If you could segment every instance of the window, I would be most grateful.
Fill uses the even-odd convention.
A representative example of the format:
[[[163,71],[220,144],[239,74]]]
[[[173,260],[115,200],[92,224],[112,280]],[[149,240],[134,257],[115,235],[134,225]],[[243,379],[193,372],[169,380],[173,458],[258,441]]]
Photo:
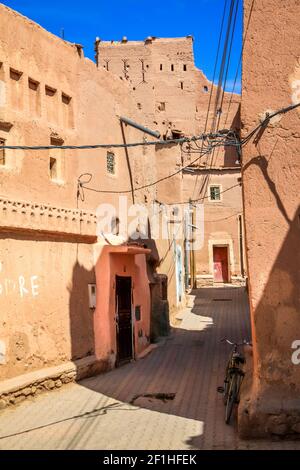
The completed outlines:
[[[67,95],[64,93],[62,93],[61,98],[63,103],[67,105],[69,105],[71,100],[71,97]]]
[[[181,81],[180,84],[182,91],[183,89],[183,81]]]
[[[5,139],[0,138],[0,167],[1,166],[5,165],[6,162],[5,157],[5,149],[1,147],[5,145]]]
[[[58,175],[57,172],[57,159],[53,157],[50,157],[49,163],[49,167],[50,177],[52,180],[56,180]]]
[[[210,186],[209,191],[210,191],[209,196],[211,201],[220,201],[221,199],[221,193],[220,186]]]
[[[203,86],[203,90],[206,94],[208,91],[208,86],[204,85],[206,86]]]
[[[175,65],[171,64],[171,71],[174,71],[174,66]]]
[[[183,71],[187,71],[187,65],[185,64],[183,64]]]
[[[157,104],[157,107],[158,111],[165,111],[166,109],[166,104],[165,102],[161,102]]]
[[[39,82],[29,77],[28,79],[29,97],[29,106],[30,112],[32,115],[39,116],[40,114],[41,109],[40,96],[40,86]]]
[[[45,94],[48,96],[53,96],[55,95],[57,90],[56,89],[51,87],[47,85],[45,85]]]
[[[115,174],[115,156],[113,152],[107,152],[107,172],[111,174]]]
[[[21,79],[23,72],[17,70],[12,68],[10,68],[10,77],[12,80],[19,81]]]
[[[51,180],[57,183],[63,183],[64,154],[64,150],[57,148],[49,151],[49,173]],[[50,142],[51,146],[56,146],[56,147],[64,145],[64,139],[56,133],[52,133],[50,137]]]
[[[37,91],[39,86],[39,82],[36,81],[30,78],[28,78],[28,86],[31,90],[36,91]]]
[[[140,321],[141,319],[141,307],[142,306],[139,305],[135,306],[135,317],[136,321]]]
[[[89,308],[93,309],[96,308],[96,284],[88,284],[88,288],[89,304]]]
[[[161,63],[160,65],[160,71],[164,70],[163,69],[163,65]]]

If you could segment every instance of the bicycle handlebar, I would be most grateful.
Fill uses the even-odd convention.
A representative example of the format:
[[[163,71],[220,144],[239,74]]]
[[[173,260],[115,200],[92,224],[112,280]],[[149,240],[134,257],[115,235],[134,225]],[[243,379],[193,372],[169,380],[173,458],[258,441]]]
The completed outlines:
[[[221,339],[221,342],[225,342],[224,341],[231,345],[237,346],[248,345],[252,346],[252,343],[249,341],[243,340],[243,342],[239,343],[230,341],[230,340],[225,337]]]

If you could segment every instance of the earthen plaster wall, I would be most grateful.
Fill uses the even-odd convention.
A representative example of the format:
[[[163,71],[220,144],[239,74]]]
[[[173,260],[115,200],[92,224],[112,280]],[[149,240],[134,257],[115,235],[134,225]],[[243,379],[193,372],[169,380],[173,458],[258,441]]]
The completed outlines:
[[[193,38],[188,36],[180,38],[147,38],[143,41],[110,41],[96,41],[96,55],[99,68],[111,71],[128,83],[135,96],[141,117],[145,119],[145,124],[169,138],[173,136],[172,131],[180,131],[187,136],[198,135],[204,132],[206,123],[206,132],[210,132],[212,128],[217,87],[213,87],[211,96],[211,83],[194,64],[193,47]],[[169,204],[180,202],[188,202],[190,198],[198,200],[205,205],[204,246],[196,252],[196,270],[199,278],[212,282],[213,271],[209,241],[225,240],[230,248],[230,271],[232,278],[241,276],[241,269],[239,239],[238,214],[242,214],[242,205],[241,190],[239,182],[240,174],[236,150],[232,148],[219,148],[212,153],[199,158],[199,153],[184,151],[180,152],[173,145],[156,152],[156,164],[158,177],[163,177],[187,165],[194,169],[194,173],[184,172],[158,185],[156,197],[161,202]],[[219,129],[230,128],[239,131],[240,126],[239,117],[240,95],[225,92],[223,96],[222,113],[216,121]],[[214,184],[219,185],[225,192],[220,202],[214,203],[208,200],[209,187]],[[210,109],[207,113],[210,101]]]
[[[300,383],[299,366],[292,362],[293,342],[299,339],[300,325],[300,307],[299,286],[300,282],[299,219],[299,198],[300,164],[299,142],[300,128],[300,108],[277,116],[243,150],[242,164],[249,285],[253,340],[253,372],[252,385],[240,408],[240,430],[245,435],[291,435],[299,433],[300,419]],[[300,102],[299,82],[300,38],[300,6],[297,0],[280,1],[266,0],[255,2],[244,0],[244,22],[246,38],[243,56],[242,121],[244,138],[267,113]]]
[[[95,353],[94,322],[94,310],[89,306],[88,285],[95,283],[94,267],[96,263],[94,245],[96,239],[96,207],[105,201],[116,206],[118,217],[119,198],[117,194],[85,191],[78,194],[77,178],[86,173],[93,175],[89,185],[97,190],[112,191],[131,190],[131,185],[138,186],[156,180],[156,171],[153,165],[154,147],[145,149],[113,150],[116,160],[116,175],[108,175],[106,168],[106,149],[88,150],[43,150],[39,151],[5,150],[5,164],[0,166],[1,209],[0,272],[0,303],[1,317],[0,330],[1,354],[0,377],[3,379],[70,360],[76,360]],[[1,21],[0,26],[0,136],[7,145],[48,145],[53,144],[78,145],[143,140],[141,132],[125,126],[123,134],[118,116],[124,115],[134,119],[137,110],[129,88],[117,77],[98,69],[94,63],[85,58],[81,49],[54,36],[36,24],[0,4]],[[153,189],[136,192],[135,202],[151,200]],[[51,179],[49,164],[51,156],[57,159],[57,176]],[[132,201],[131,192],[128,193],[128,206]],[[132,183],[129,176],[128,160],[132,175]]]

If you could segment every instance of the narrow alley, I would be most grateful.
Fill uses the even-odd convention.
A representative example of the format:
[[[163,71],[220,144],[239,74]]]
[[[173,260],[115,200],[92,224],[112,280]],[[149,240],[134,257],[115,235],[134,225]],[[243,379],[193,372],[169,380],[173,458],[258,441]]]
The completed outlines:
[[[146,357],[104,374],[84,380],[77,384],[69,384],[59,390],[44,394],[39,397],[3,411],[0,418],[0,449],[175,449],[265,449],[265,441],[242,441],[238,439],[235,423],[228,426],[224,422],[224,408],[221,397],[215,390],[222,383],[224,370],[230,347],[219,341],[224,335],[234,340],[249,339],[250,332],[247,299],[244,288],[222,287],[195,290],[194,308],[183,312],[170,336],[165,339]],[[268,448],[292,449],[300,446],[299,442],[268,442]]]

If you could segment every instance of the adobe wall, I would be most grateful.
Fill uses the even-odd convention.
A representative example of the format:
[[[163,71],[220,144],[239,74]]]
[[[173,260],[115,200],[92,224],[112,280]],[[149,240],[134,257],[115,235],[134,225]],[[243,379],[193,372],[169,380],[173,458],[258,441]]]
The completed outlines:
[[[184,200],[188,200],[195,185],[206,188],[202,191],[203,196],[199,200],[198,204],[203,204],[204,216],[204,234],[202,247],[196,250],[195,254],[197,281],[198,286],[212,285],[214,280],[213,249],[214,246],[227,246],[228,254],[229,282],[236,283],[240,283],[245,272],[244,234],[242,225],[242,241],[240,238],[241,232],[239,218],[242,214],[242,209],[241,205],[242,193],[239,168],[231,168],[233,169],[198,170],[196,182],[194,174],[185,173],[184,178],[183,190]],[[220,201],[212,201],[210,198],[210,186],[220,186],[221,196]],[[241,255],[244,259],[241,265]],[[242,254],[241,251],[241,242],[242,244]]]
[[[128,163],[129,159],[134,187],[156,180],[156,169],[153,165],[154,147],[144,148],[114,150],[116,161],[116,175],[109,175],[106,168],[106,150],[45,150],[37,151],[5,150],[5,165],[0,165],[1,211],[0,244],[0,308],[3,317],[0,327],[0,343],[1,351],[0,380],[70,361],[91,356],[95,354],[94,321],[94,310],[89,306],[88,285],[95,283],[96,208],[100,203],[107,202],[116,206],[118,217],[119,195],[86,191],[78,193],[77,180],[81,174],[90,173],[93,177],[88,185],[97,190],[119,191],[131,189]],[[55,140],[58,144],[75,145],[130,141],[134,142],[143,140],[143,133],[127,126],[122,131],[119,120],[120,114],[135,119],[136,107],[129,88],[120,79],[98,69],[94,63],[85,58],[81,49],[54,36],[36,24],[0,4],[0,136],[7,145],[50,145]],[[153,200],[153,188],[135,192],[135,202]],[[51,178],[49,165],[50,157],[57,158],[58,173],[56,178]],[[131,191],[128,195],[128,206],[132,203]]]
[[[239,425],[241,434],[247,436],[270,435],[291,436],[300,435],[300,366],[292,362],[293,342],[299,340],[300,324],[300,301],[299,292],[300,278],[299,223],[299,195],[300,165],[299,134],[300,130],[300,108],[275,117],[263,131],[243,149],[242,167],[248,268],[253,339],[253,374],[251,387],[244,396],[240,406]],[[273,0],[263,0],[254,4],[250,20],[252,0],[244,0],[244,19],[245,31],[249,22],[243,57],[242,120],[244,138],[267,113],[300,102],[299,84],[300,30],[299,1],[293,0],[284,2]]]
[[[203,132],[210,95],[211,83],[199,69],[194,65],[193,44],[192,36],[177,38],[160,38],[150,37],[142,41],[129,41],[125,38],[121,41],[102,41],[98,39],[95,44],[96,58],[99,69],[111,72],[127,83],[133,92],[137,102],[137,106],[150,128],[154,126],[164,135],[170,136],[172,130],[179,130],[187,136],[198,134]],[[237,112],[240,101],[239,95],[228,93],[224,93],[222,116],[220,120],[220,126],[230,127]],[[207,131],[210,131],[213,109],[212,105],[209,116]],[[212,104],[216,94],[216,86],[213,87]]]
[[[128,84],[135,96],[140,113],[149,127],[159,130],[161,134],[167,138],[172,137],[172,130],[179,130],[185,135],[189,136],[201,134],[204,130],[207,119],[206,133],[211,131],[213,121],[216,86],[213,87],[210,111],[207,116],[207,111],[210,98],[211,83],[194,64],[193,47],[193,40],[191,36],[179,38],[147,38],[143,41],[129,41],[125,38],[121,41],[96,41],[96,57],[99,68],[113,73]],[[167,175],[189,164],[195,173],[185,172],[157,185],[157,200],[169,204],[180,202],[188,202],[189,198],[198,200],[205,205],[204,246],[195,254],[199,284],[212,283],[212,240],[226,241],[230,250],[230,268],[232,280],[241,277],[241,267],[239,241],[238,214],[242,214],[242,204],[241,189],[239,185],[240,167],[236,164],[237,154],[234,148],[219,148],[212,153],[201,157],[195,152],[180,152],[172,146],[156,152],[157,171],[158,177]],[[238,131],[240,127],[239,117],[240,95],[224,93],[221,117],[216,121],[219,129],[230,128]],[[209,186],[215,184],[219,185],[225,192],[220,202],[214,203],[208,201]],[[216,168],[216,171],[201,171],[207,168]],[[211,224],[209,220],[218,220]],[[175,284],[170,288],[175,289]]]

